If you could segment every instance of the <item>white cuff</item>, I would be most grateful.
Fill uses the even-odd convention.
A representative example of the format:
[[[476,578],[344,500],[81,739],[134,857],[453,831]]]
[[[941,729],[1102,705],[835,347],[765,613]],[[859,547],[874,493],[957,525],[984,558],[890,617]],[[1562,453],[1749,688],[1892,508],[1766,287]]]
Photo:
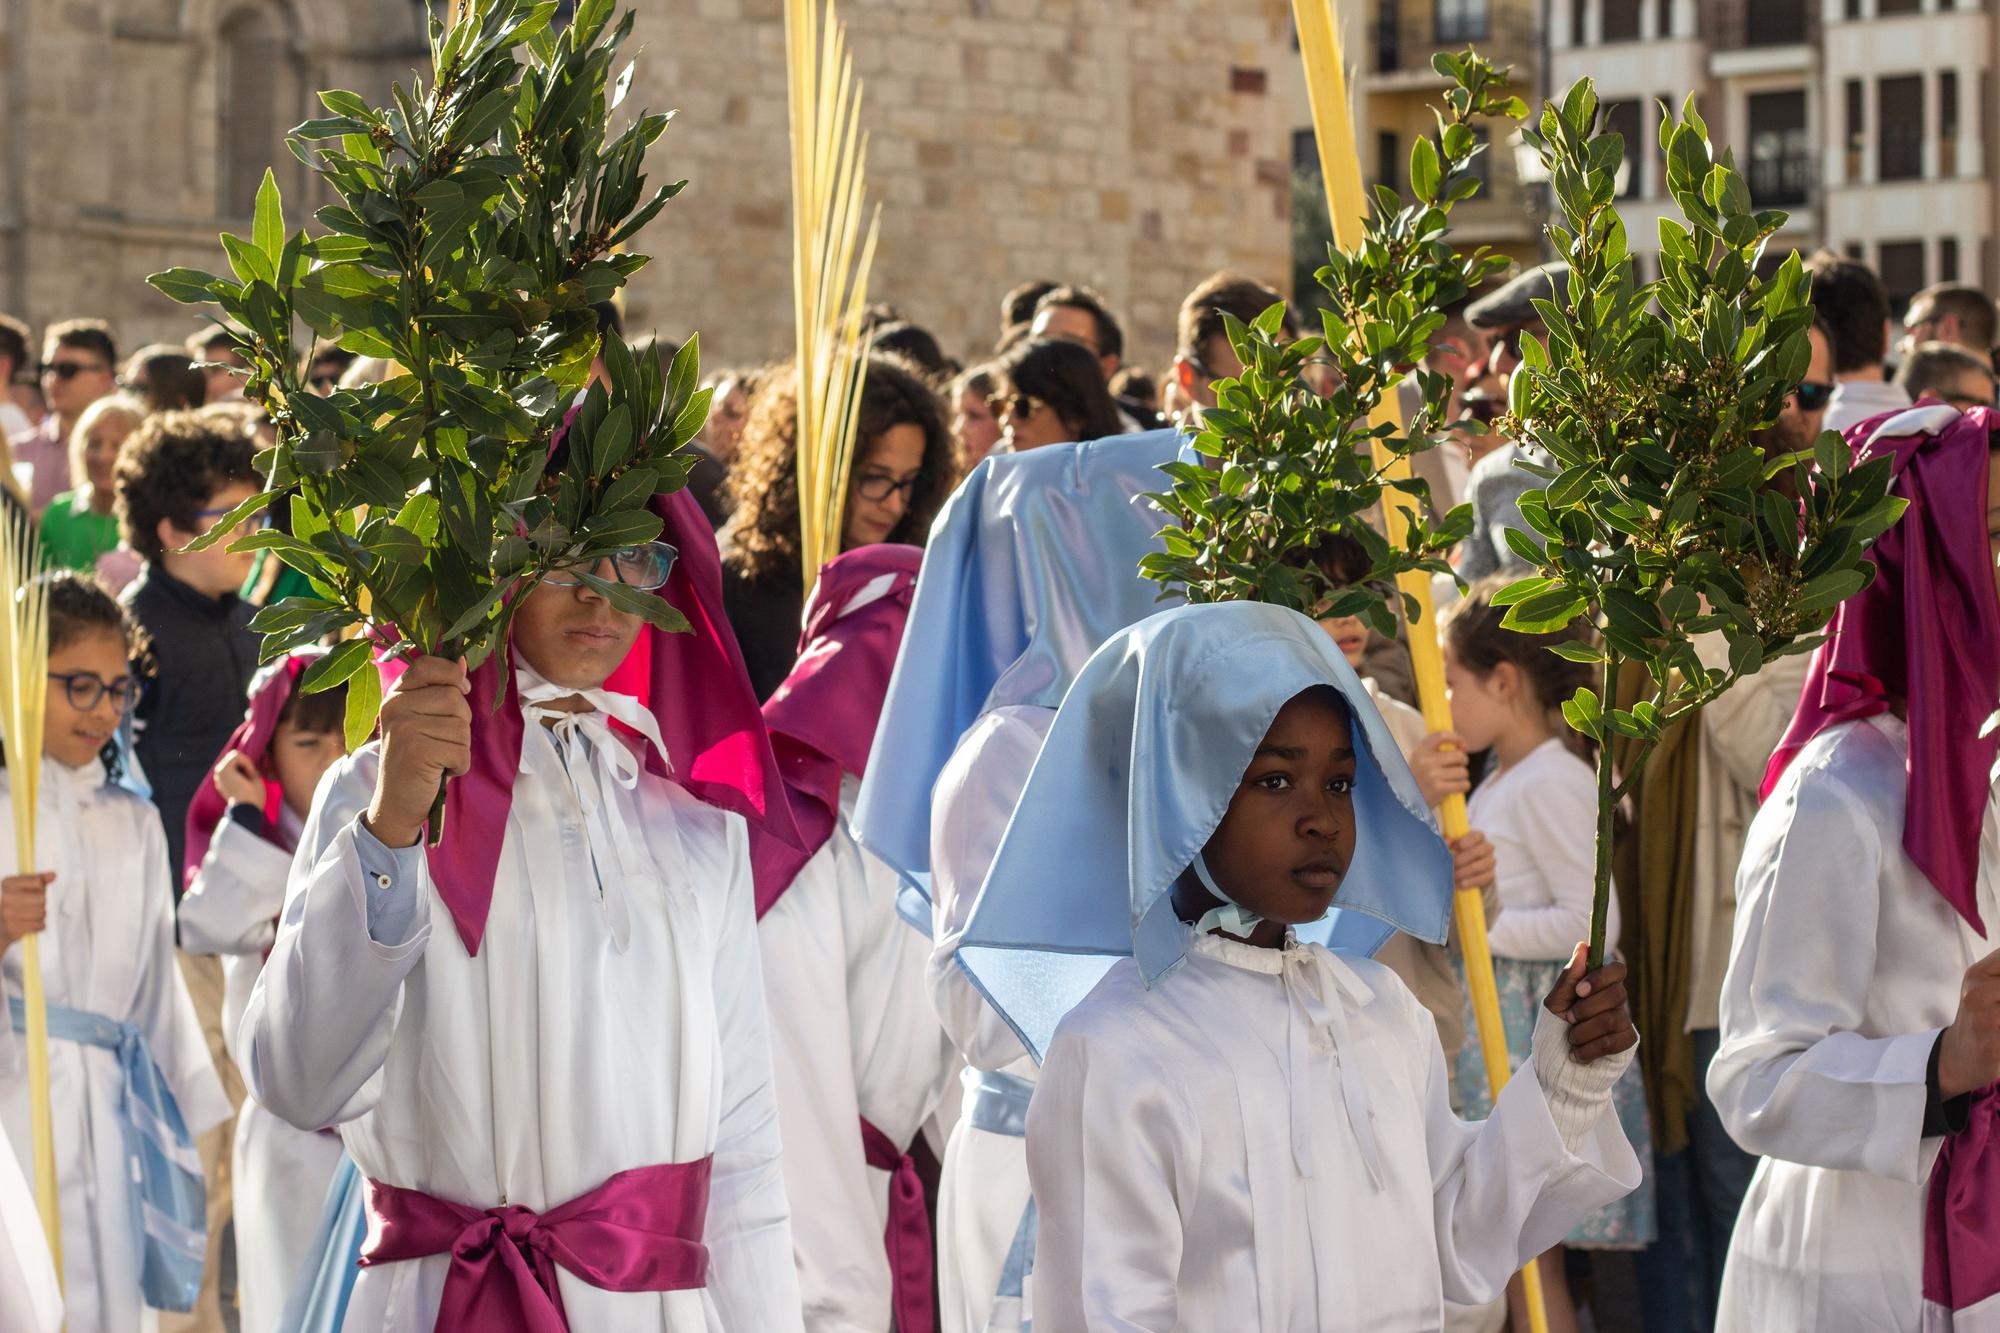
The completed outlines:
[[[1565,1148],[1573,1154],[1597,1123],[1611,1099],[1612,1087],[1633,1061],[1636,1046],[1585,1065],[1570,1058],[1569,1023],[1541,1007],[1532,1037],[1532,1055],[1535,1074]]]

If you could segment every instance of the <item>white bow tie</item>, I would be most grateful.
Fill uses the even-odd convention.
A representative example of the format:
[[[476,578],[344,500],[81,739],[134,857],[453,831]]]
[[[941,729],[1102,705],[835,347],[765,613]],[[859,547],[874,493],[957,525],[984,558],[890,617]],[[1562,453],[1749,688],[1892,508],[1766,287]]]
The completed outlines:
[[[668,755],[654,716],[636,698],[599,689],[578,691],[553,685],[524,666],[519,669],[517,684],[526,720],[541,725],[560,757],[580,813],[607,920],[617,947],[622,951],[629,937],[628,883],[651,873],[651,860],[636,831],[619,815],[616,791],[636,789],[642,762],[612,728],[613,719],[626,724],[650,741],[665,762]],[[580,698],[592,706],[588,711],[573,711],[553,705],[569,698]]]

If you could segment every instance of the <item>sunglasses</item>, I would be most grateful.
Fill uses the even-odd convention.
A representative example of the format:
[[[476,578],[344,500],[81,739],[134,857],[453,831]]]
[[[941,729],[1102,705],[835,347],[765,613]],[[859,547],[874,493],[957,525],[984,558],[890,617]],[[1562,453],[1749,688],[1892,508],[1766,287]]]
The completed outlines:
[[[610,556],[585,564],[581,563],[552,571],[543,576],[543,582],[556,587],[569,588],[585,586],[581,573],[588,572],[602,579],[608,577],[596,571],[607,562],[611,567],[608,579],[642,591],[655,591],[666,584],[677,559],[677,549],[668,543],[655,541],[641,545],[624,548]]]
[[[1027,420],[1048,406],[1046,402],[1030,394],[1017,393],[1010,395],[999,395],[988,399],[988,406],[996,418],[1003,423],[1008,420]]]
[[[107,682],[93,672],[51,673],[49,679],[63,684],[67,701],[71,707],[81,712],[87,712],[97,707],[100,701],[108,695],[121,713],[129,707],[136,696],[139,684],[129,675]]]
[[[109,368],[104,363],[71,361],[57,361],[44,364],[41,368],[41,375],[64,381],[70,380],[81,374],[106,370]]]
[[[1794,392],[1795,400],[1802,411],[1813,412],[1823,410],[1829,402],[1835,386],[1827,382],[1804,381],[1799,384]]]

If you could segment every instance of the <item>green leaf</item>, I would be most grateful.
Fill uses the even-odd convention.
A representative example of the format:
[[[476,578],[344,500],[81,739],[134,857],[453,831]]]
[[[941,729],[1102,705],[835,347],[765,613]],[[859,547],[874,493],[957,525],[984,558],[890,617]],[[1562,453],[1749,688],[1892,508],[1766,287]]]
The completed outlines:
[[[1510,606],[1502,621],[1502,628],[1533,634],[1553,632],[1565,628],[1586,610],[1587,602],[1583,596],[1567,587],[1558,585],[1524,598]]]
[[[267,167],[256,195],[251,242],[272,262],[273,270],[285,246],[285,233],[280,192],[271,169]]]
[[[1563,641],[1547,645],[1549,651],[1569,661],[1586,664],[1603,664],[1607,659],[1602,650],[1590,644],[1576,641]]]
[[[1410,174],[1413,195],[1420,201],[1433,201],[1436,197],[1441,171],[1436,147],[1429,137],[1419,136],[1414,142],[1411,153]]]
[[[299,687],[300,693],[313,693],[325,691],[345,683],[360,670],[373,662],[368,639],[358,637],[342,641],[326,654],[308,666],[300,679]]]
[[[1602,742],[1602,713],[1600,701],[1594,691],[1587,688],[1579,688],[1571,699],[1564,701],[1561,706],[1562,715],[1571,728],[1595,741]]]
[[[1863,589],[1869,581],[1869,574],[1855,569],[1834,571],[1811,580],[1800,591],[1795,607],[1802,612],[1815,612],[1830,609]]]
[[[275,281],[275,252],[268,255],[260,248],[230,234],[224,234],[220,238],[233,270],[238,278],[246,284],[259,280],[270,283]]]
[[[211,274],[190,268],[176,267],[152,274],[146,279],[149,284],[176,302],[183,304],[201,304],[214,299],[215,289],[223,284],[223,280]]]
[[[373,732],[382,705],[382,692],[380,672],[372,667],[367,670],[357,671],[348,683],[343,729],[347,748],[351,751],[365,744]]]

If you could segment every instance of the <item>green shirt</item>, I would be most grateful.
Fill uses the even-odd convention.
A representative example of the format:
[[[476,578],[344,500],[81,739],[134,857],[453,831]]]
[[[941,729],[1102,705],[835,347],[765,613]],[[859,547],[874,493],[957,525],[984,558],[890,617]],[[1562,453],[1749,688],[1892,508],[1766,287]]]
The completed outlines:
[[[90,509],[88,488],[80,488],[58,495],[49,505],[41,519],[40,538],[46,559],[56,566],[86,573],[94,572],[98,556],[116,548],[120,538],[118,521],[114,513],[96,513]]]

